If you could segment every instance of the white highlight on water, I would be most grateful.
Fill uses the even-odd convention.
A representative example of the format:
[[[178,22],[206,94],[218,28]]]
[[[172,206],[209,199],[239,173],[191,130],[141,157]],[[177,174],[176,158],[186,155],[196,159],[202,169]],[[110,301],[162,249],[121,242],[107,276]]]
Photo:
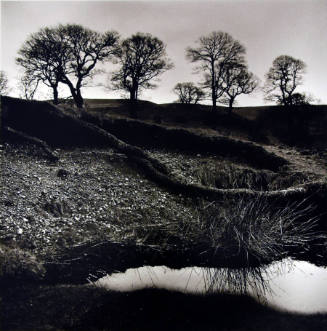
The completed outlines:
[[[294,312],[308,313],[327,312],[327,268],[323,268],[317,267],[307,262],[284,260],[270,266],[267,270],[266,277],[271,291],[264,296],[269,304],[278,308]],[[172,270],[166,267],[160,266],[156,267],[145,267],[134,269],[129,269],[124,273],[119,273],[104,277],[95,282],[95,285],[111,290],[120,291],[129,291],[144,288],[162,288],[192,293],[205,293],[206,289],[205,272],[200,268],[187,268],[179,270]],[[221,291],[228,291],[228,287],[218,289]],[[254,296],[257,294],[249,292],[249,294]]]

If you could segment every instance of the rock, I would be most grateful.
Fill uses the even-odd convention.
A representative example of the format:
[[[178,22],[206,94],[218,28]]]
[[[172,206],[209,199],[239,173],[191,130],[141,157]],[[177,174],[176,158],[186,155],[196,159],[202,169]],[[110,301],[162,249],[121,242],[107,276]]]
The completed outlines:
[[[66,170],[61,168],[61,170],[60,168],[57,172],[57,177],[61,178],[62,179],[67,178],[69,176],[69,172]]]
[[[3,202],[6,207],[9,207],[14,206],[14,203],[11,199],[7,199]]]
[[[54,216],[56,217],[65,216],[70,216],[71,214],[71,209],[67,202],[64,200],[57,200],[54,198],[50,201],[45,203],[45,204],[43,207],[46,212],[50,213]]]
[[[36,222],[36,220],[34,216],[33,215],[29,215],[25,218],[23,219],[27,221],[26,222],[30,223],[31,224],[37,223]]]

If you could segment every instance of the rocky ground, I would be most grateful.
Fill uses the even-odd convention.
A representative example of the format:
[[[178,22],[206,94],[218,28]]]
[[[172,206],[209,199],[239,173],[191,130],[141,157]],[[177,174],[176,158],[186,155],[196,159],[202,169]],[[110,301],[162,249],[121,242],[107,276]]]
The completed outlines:
[[[38,254],[45,254],[55,250],[90,240],[110,239],[114,241],[122,236],[120,232],[129,223],[140,221],[145,217],[155,223],[163,223],[169,221],[177,221],[182,218],[186,220],[194,216],[194,208],[186,202],[184,198],[169,193],[149,181],[127,164],[125,156],[110,149],[106,150],[89,150],[85,149],[65,150],[55,150],[60,159],[57,164],[52,164],[40,155],[34,146],[28,146],[14,147],[7,144],[2,146],[1,175],[2,185],[0,211],[1,218],[0,233],[1,242],[11,245],[16,244],[20,247],[28,249]]]

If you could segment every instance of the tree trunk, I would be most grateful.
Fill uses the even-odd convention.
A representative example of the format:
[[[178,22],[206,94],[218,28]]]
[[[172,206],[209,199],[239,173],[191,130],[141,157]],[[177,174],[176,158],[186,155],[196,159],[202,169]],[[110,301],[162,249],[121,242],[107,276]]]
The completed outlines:
[[[84,101],[82,97],[80,89],[76,89],[76,97],[74,99],[75,102],[77,107],[81,109],[82,109],[84,105]]]
[[[233,107],[234,99],[235,98],[230,98],[229,101],[229,111],[228,109],[229,115],[231,115]]]
[[[134,100],[133,101],[138,99],[138,82],[134,80],[132,84],[132,87],[130,89],[130,100]]]
[[[217,103],[216,86],[216,81],[215,72],[214,61],[212,61],[211,65],[212,75],[211,79],[212,79],[211,83],[212,95],[212,110],[214,113],[217,109]]]
[[[69,87],[69,88],[74,101],[77,107],[77,108],[82,109],[84,104],[84,101],[80,90],[82,82],[80,77],[76,85],[76,89],[74,86],[67,76],[65,76],[63,80],[60,81],[65,84]]]
[[[52,89],[53,87],[53,102],[56,106],[59,102],[58,99],[58,90],[57,86],[53,86]]]
[[[80,91],[76,90],[74,87],[70,87],[70,90],[74,101],[76,106],[78,107],[76,108],[82,109],[84,104],[84,101],[81,95]]]
[[[212,110],[214,113],[217,109],[217,102],[215,94],[215,92],[213,92],[212,99],[213,104],[212,109]]]
[[[130,115],[131,117],[136,119],[138,117],[137,114],[137,90],[134,85],[133,88],[130,89],[130,98],[131,102]]]
[[[67,84],[71,92],[71,94],[77,107],[77,108],[82,109],[84,104],[84,100],[83,100],[80,89],[80,85],[81,84],[77,83],[77,87],[75,88],[72,83],[68,80],[65,83]]]
[[[130,89],[130,99],[131,101],[135,101],[136,99],[136,94],[134,89]]]

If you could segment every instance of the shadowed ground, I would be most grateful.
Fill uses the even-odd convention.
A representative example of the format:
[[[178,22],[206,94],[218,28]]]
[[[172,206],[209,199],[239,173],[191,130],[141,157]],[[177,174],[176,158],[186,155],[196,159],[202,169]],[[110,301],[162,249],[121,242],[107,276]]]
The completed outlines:
[[[304,315],[281,312],[264,306],[256,302],[253,298],[226,294],[198,295],[186,294],[164,290],[148,289],[125,293],[109,292],[89,286],[58,286],[60,287],[21,288],[20,291],[10,289],[6,291],[2,301],[1,318],[3,331],[14,331],[31,330],[35,331],[60,330],[98,331],[121,330],[226,330],[234,331],[247,330],[282,330],[307,331],[324,330],[327,326],[327,316],[322,314]],[[15,296],[8,300],[11,295]]]

